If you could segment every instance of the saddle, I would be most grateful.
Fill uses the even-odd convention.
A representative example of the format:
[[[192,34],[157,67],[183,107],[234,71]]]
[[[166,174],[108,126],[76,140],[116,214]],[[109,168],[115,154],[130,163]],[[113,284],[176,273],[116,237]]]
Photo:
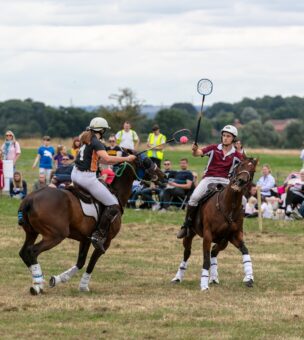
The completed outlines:
[[[226,186],[226,185],[218,183],[211,183],[208,185],[208,189],[205,194],[204,194],[199,202],[199,205],[201,205],[203,204],[212,197],[215,193],[223,191]]]

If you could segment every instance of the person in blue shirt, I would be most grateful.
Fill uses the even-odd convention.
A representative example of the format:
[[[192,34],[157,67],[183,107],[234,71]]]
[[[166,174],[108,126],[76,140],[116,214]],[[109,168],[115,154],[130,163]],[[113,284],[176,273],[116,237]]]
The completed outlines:
[[[264,164],[262,168],[262,178],[261,176],[257,183],[257,186],[261,188],[261,195],[265,197],[269,197],[273,194],[271,194],[271,189],[273,189],[276,185],[274,177],[271,174],[271,169],[269,165],[268,164]]]
[[[36,157],[33,166],[33,168],[35,168],[39,160],[39,174],[43,173],[45,174],[47,183],[51,182],[50,181],[51,172],[53,167],[53,159],[55,152],[54,148],[50,144],[50,140],[51,140],[49,136],[44,136],[43,139],[43,144],[39,147],[37,156]]]

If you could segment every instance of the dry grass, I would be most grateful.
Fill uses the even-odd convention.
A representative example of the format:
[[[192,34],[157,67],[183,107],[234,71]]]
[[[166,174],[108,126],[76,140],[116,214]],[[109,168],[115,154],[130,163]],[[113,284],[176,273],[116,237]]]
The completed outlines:
[[[251,290],[242,285],[243,274],[241,256],[235,248],[230,245],[219,257],[219,269],[221,284],[211,288],[208,293],[202,293],[199,289],[199,284],[201,265],[201,239],[195,239],[189,268],[184,282],[177,286],[169,284],[181,259],[182,251],[181,243],[175,238],[178,220],[182,220],[182,214],[173,212],[153,217],[153,213],[127,211],[126,220],[139,220],[139,223],[125,223],[121,232],[107,253],[98,263],[92,277],[90,293],[79,293],[77,289],[80,275],[63,285],[47,290],[46,294],[36,297],[30,296],[28,291],[31,281],[29,273],[17,255],[23,241],[23,231],[16,227],[15,218],[10,216],[2,216],[0,222],[2,232],[0,240],[0,253],[2,265],[0,297],[0,310],[1,314],[0,331],[2,338],[50,338],[81,339],[86,338],[141,339],[302,339],[304,332],[304,298],[303,267],[304,257],[303,248],[304,236],[299,233],[300,222],[283,226],[287,232],[275,233],[275,224],[267,226],[267,233],[260,235],[256,230],[256,225],[249,225],[246,240],[253,259],[255,274],[255,287]],[[77,243],[66,239],[62,244],[40,256],[40,261],[47,280],[51,275],[60,273],[74,264],[77,251]]]

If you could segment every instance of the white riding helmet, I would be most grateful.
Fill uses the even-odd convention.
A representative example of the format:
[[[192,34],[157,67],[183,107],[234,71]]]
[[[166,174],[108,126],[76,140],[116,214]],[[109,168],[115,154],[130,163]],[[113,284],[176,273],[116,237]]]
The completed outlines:
[[[221,131],[221,135],[223,132],[227,132],[231,134],[235,137],[239,136],[238,135],[238,131],[237,128],[231,125],[226,125]]]
[[[96,131],[99,131],[103,129],[110,129],[110,128],[107,121],[103,118],[99,117],[96,117],[92,119],[89,126],[89,129]]]

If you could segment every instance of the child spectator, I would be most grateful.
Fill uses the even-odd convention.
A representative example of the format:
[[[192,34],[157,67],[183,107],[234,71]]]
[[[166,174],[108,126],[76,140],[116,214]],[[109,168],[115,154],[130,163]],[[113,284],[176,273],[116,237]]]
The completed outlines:
[[[79,151],[80,147],[80,139],[79,137],[75,137],[73,140],[72,147],[70,152],[74,159],[76,159],[76,157]]]
[[[246,204],[245,209],[245,217],[257,217],[258,215],[258,210],[256,209],[257,199],[253,196],[251,196]]]
[[[35,180],[32,190],[32,191],[36,191],[42,188],[47,186],[46,179],[46,178],[45,174],[41,173],[40,175],[39,173],[39,177],[38,180]]]
[[[25,180],[23,180],[20,172],[16,171],[17,172],[14,172],[13,178],[10,183],[10,196],[13,198],[22,199],[26,196],[27,192],[27,184]]]
[[[50,177],[53,165],[52,166],[53,157],[55,153],[54,147],[50,145],[50,140],[51,140],[49,136],[44,136],[43,139],[43,144],[39,147],[37,156],[36,157],[34,163],[32,167],[35,168],[39,160],[39,173],[43,173],[45,174],[47,183],[49,183],[50,179]]]
[[[19,143],[16,141],[15,136],[13,132],[9,130],[9,131],[6,132],[5,137],[5,141],[1,147],[1,148],[3,155],[3,160],[11,160],[13,161],[14,169],[16,164],[16,163],[21,154],[21,149]]]

